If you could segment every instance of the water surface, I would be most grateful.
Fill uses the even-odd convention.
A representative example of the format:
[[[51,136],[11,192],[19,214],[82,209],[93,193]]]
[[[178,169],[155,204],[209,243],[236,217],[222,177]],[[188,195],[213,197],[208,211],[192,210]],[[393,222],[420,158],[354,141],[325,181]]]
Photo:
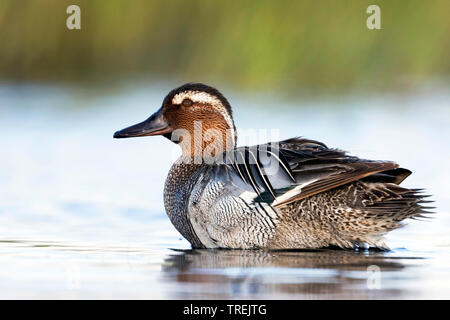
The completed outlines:
[[[212,299],[218,298],[279,299],[334,299],[345,298],[356,299],[449,298],[450,259],[448,171],[450,130],[449,91],[433,87],[407,95],[331,97],[314,100],[287,101],[276,97],[247,95],[225,92],[233,104],[236,123],[242,144],[263,142],[301,135],[319,140],[365,158],[394,160],[415,172],[403,184],[408,187],[425,187],[436,202],[435,218],[425,221],[412,221],[404,228],[388,235],[387,244],[393,249],[387,252],[326,250],[304,251],[272,251],[192,250],[171,225],[164,213],[162,197],[164,181],[171,164],[179,153],[176,147],[162,137],[112,140],[113,131],[144,119],[159,107],[165,94],[173,85],[147,83],[118,91],[30,85],[0,85],[0,126],[2,130],[0,168],[0,298],[65,298]],[[258,129],[272,129],[265,137]]]

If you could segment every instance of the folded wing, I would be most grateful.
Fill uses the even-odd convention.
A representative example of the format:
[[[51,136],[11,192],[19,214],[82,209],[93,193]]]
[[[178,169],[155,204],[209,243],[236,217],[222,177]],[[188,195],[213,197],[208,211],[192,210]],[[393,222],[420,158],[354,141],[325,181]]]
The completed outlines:
[[[223,162],[217,168],[221,174],[225,174],[242,190],[254,194],[253,202],[265,202],[275,207],[279,207],[343,185],[361,179],[384,179],[391,182],[399,183],[411,173],[407,169],[398,168],[396,163],[385,161],[375,161],[360,159],[356,157],[347,155],[344,151],[328,148],[322,143],[316,141],[298,138],[294,138],[276,143],[272,143],[248,147],[240,147],[226,153]]]

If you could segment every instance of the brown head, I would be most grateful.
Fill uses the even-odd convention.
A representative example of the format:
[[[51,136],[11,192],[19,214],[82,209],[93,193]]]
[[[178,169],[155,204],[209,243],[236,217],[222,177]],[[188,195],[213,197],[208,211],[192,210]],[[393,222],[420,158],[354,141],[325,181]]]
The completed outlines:
[[[225,97],[216,89],[200,83],[188,83],[171,91],[164,99],[161,108],[146,120],[140,123],[116,132],[113,138],[122,138],[161,135],[180,145],[182,149],[183,155],[207,157],[217,155],[234,147],[236,142],[236,132],[232,116],[231,106]]]

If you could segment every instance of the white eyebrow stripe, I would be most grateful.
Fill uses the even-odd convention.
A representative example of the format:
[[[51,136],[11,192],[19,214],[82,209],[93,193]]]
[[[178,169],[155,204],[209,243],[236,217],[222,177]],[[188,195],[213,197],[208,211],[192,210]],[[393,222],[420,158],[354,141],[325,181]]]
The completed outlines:
[[[172,102],[174,104],[181,104],[184,99],[188,98],[194,102],[201,103],[207,103],[213,105],[221,105],[221,101],[217,98],[205,92],[199,91],[185,91],[187,92],[183,92],[179,93],[173,97]]]

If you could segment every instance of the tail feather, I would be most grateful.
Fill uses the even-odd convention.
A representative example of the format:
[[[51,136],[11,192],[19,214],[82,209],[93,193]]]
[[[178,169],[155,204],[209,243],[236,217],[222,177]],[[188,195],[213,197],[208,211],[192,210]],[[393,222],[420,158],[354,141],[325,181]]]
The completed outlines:
[[[348,191],[348,196],[354,199],[352,207],[358,214],[345,217],[341,217],[345,234],[355,243],[358,241],[363,241],[372,246],[379,247],[383,240],[383,236],[388,232],[403,226],[406,219],[411,219],[415,220],[432,218],[433,211],[434,207],[426,205],[433,202],[429,200],[424,200],[430,196],[425,194],[423,189],[410,189],[401,187],[394,183],[375,182],[361,181],[354,184],[354,189],[350,188]],[[360,196],[355,198],[355,193]],[[385,248],[384,244],[380,246]]]

